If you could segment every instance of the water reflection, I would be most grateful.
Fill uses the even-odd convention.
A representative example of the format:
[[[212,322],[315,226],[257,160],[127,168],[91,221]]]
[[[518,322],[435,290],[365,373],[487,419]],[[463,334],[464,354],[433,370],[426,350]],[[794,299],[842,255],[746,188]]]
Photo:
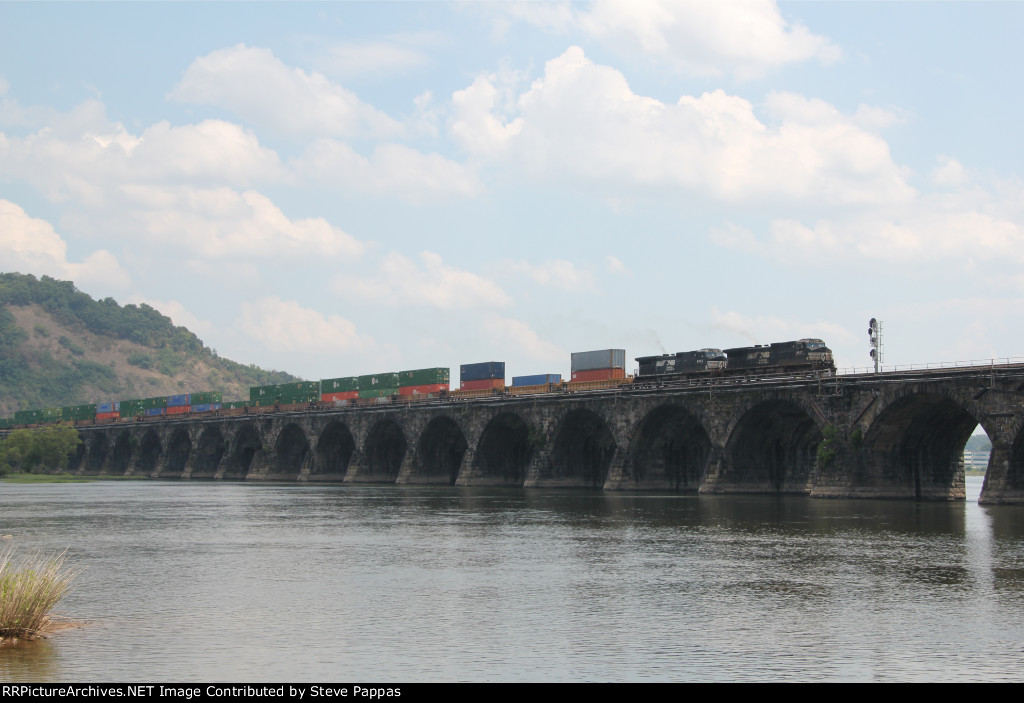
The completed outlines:
[[[1014,643],[1024,635],[1024,509],[976,506],[978,480],[966,504],[811,500],[799,497],[608,494],[598,491],[164,483],[107,483],[4,487],[2,532],[14,534],[19,549],[70,550],[88,569],[63,612],[94,620],[94,626],[0,652],[0,678],[11,681],[136,679],[140,671],[161,680],[749,680],[770,679],[947,680],[1020,678]]]

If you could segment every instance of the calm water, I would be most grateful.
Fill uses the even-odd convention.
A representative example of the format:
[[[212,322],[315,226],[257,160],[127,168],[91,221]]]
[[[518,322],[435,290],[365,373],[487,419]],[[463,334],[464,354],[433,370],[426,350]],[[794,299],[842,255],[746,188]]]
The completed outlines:
[[[91,626],[0,651],[0,681],[279,681],[380,680],[384,681],[797,680],[1024,680],[1024,508],[977,506],[980,479],[968,479],[969,502],[957,505],[730,496],[620,495],[581,491],[221,484],[192,482],[101,482],[86,484],[0,485],[0,534],[11,534],[18,551],[65,549],[88,569],[60,612],[92,621]]]

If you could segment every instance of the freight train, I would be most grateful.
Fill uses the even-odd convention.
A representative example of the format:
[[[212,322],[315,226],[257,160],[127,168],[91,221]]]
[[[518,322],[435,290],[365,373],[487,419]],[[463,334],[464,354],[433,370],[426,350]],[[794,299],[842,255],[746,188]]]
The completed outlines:
[[[649,387],[656,385],[721,377],[744,377],[758,375],[820,373],[831,375],[835,370],[832,353],[820,338],[720,350],[711,348],[679,353],[635,358],[639,365],[637,376],[625,375],[625,350],[612,349],[573,353],[571,381],[563,381],[558,373],[514,377],[512,386],[505,388],[505,365],[502,361],[463,365],[460,369],[461,382],[459,390],[449,390],[449,368],[436,368],[253,387],[248,401],[223,402],[221,392],[215,391],[16,412],[14,418],[0,418],[0,429],[67,422],[86,424],[160,419],[169,415],[215,414],[222,415],[250,414],[294,410],[327,409],[343,406],[409,402],[421,400],[461,400],[484,397]]]

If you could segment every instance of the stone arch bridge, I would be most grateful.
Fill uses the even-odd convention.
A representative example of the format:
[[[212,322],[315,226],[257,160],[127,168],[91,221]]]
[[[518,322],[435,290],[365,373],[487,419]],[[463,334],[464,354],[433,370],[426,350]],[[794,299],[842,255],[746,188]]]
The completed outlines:
[[[84,442],[71,464],[76,473],[90,475],[141,475],[153,478],[597,488],[608,490],[663,490],[708,493],[770,493],[836,497],[954,500],[964,498],[963,446],[979,422],[994,444],[980,502],[1024,504],[1024,364],[871,375],[735,380],[724,378],[646,388],[623,387],[616,390],[309,410],[251,415],[148,419],[79,428]]]

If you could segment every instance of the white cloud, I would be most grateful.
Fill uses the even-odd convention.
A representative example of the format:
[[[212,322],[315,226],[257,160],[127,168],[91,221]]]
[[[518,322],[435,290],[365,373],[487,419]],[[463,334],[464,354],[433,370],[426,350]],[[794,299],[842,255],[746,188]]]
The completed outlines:
[[[605,259],[608,271],[613,274],[624,274],[633,275],[621,260],[614,256],[609,255]]]
[[[217,105],[231,110],[248,122],[265,125],[286,133],[341,137],[364,136],[393,136],[403,132],[400,124],[382,112],[362,101],[353,93],[316,72],[307,73],[299,68],[288,67],[269,50],[239,45],[214,51],[193,61],[169,97],[182,102]]]
[[[939,186],[957,186],[962,185],[969,180],[967,172],[963,165],[957,160],[947,156],[941,156],[938,158],[939,164],[931,171],[931,179],[933,183]]]
[[[533,265],[525,261],[515,261],[509,260],[502,263],[502,269],[508,272],[526,275],[538,284],[553,286],[571,292],[590,290],[594,288],[594,276],[588,271],[579,269],[571,262],[564,260],[553,260],[544,262],[538,265]]]
[[[389,306],[429,306],[447,310],[504,306],[511,303],[509,296],[495,283],[476,274],[443,264],[442,258],[438,254],[426,251],[420,254],[422,265],[396,252],[389,253],[380,265],[379,273],[369,279],[352,276],[337,276],[332,282],[332,289],[341,296],[355,298]]]
[[[364,244],[321,217],[290,219],[266,196],[254,190],[238,192],[229,188],[208,188],[137,186],[120,189],[126,209],[116,220],[118,229],[125,234],[133,232],[154,244],[172,248],[185,247],[191,254],[207,257],[238,259],[272,257],[359,257],[365,249]]]
[[[496,348],[505,350],[506,354],[520,354],[535,360],[554,363],[563,363],[569,355],[565,350],[552,343],[545,341],[524,322],[492,313],[484,316],[482,320],[483,329],[489,334],[489,340]]]
[[[322,139],[311,143],[301,158],[292,162],[293,169],[305,179],[328,183],[333,187],[366,192],[393,193],[410,201],[417,202],[441,196],[473,196],[483,187],[472,169],[436,154],[426,154],[400,144],[388,143],[378,145],[370,158],[362,157],[349,145],[338,140]]]
[[[248,186],[258,182],[279,181],[287,178],[275,152],[261,146],[252,132],[230,123],[218,120],[206,120],[198,124],[175,127],[166,122],[156,123],[138,135],[132,134],[121,124],[107,121],[100,105],[91,102],[77,108],[61,122],[21,138],[0,137],[0,173],[29,182],[57,202],[68,200],[96,207],[109,207],[112,196],[120,186],[159,183],[227,183],[238,186]]]
[[[810,225],[794,219],[776,219],[769,224],[767,237],[761,241],[749,230],[732,226],[711,229],[709,240],[726,248],[769,256],[780,262],[845,265],[854,257],[866,260],[911,263],[945,260],[969,262],[975,260],[1024,264],[1024,228],[1018,223],[978,209],[961,208],[956,198],[948,201],[941,196],[928,196],[896,216],[887,211],[869,212],[845,217],[841,220],[821,219]]]
[[[115,287],[122,288],[130,284],[130,276],[120,265],[116,257],[107,250],[93,251],[81,264],[67,261],[67,244],[47,221],[29,216],[19,205],[0,198],[0,270],[50,276],[61,279],[73,281],[81,287],[95,286],[99,288]]]
[[[346,351],[370,349],[375,344],[372,337],[359,334],[352,322],[336,315],[324,315],[317,311],[303,307],[295,301],[285,301],[273,296],[242,304],[242,314],[236,325],[242,333],[273,351],[280,352],[315,353],[332,348]]]
[[[498,90],[489,77],[478,77],[470,87],[453,95],[452,135],[464,148],[482,157],[515,159],[529,172],[553,178],[573,177],[588,183],[599,182],[609,185],[681,187],[728,201],[756,200],[773,203],[782,200],[855,205],[901,202],[913,197],[914,191],[906,182],[906,172],[892,161],[887,143],[827,103],[788,93],[773,93],[766,101],[767,112],[778,123],[774,126],[760,121],[751,102],[719,90],[696,97],[683,96],[673,105],[633,93],[621,72],[589,61],[578,46],[546,63],[545,74],[517,99],[515,118],[496,107]]]
[[[521,132],[523,125],[523,118],[516,118],[505,122],[501,114],[500,94],[497,85],[497,76],[478,76],[470,86],[453,94],[453,117],[450,124],[450,129],[453,136],[467,151],[487,157],[502,156],[512,139]]]
[[[786,22],[774,0],[740,0],[709,2],[705,0],[601,0],[588,5],[563,3],[515,3],[501,6],[506,16],[525,21],[547,31],[563,33],[575,24],[589,34],[628,55],[646,55],[681,72],[702,75],[719,75],[730,73],[741,79],[757,77],[790,63],[815,59],[823,63],[830,63],[840,58],[841,50],[826,38],[812,33],[804,26]]]
[[[416,32],[392,35],[386,38],[359,42],[343,42],[330,45],[316,55],[314,61],[319,69],[331,75],[341,77],[362,77],[400,74],[429,65],[430,57],[421,47],[438,45],[443,40],[434,32]]]

